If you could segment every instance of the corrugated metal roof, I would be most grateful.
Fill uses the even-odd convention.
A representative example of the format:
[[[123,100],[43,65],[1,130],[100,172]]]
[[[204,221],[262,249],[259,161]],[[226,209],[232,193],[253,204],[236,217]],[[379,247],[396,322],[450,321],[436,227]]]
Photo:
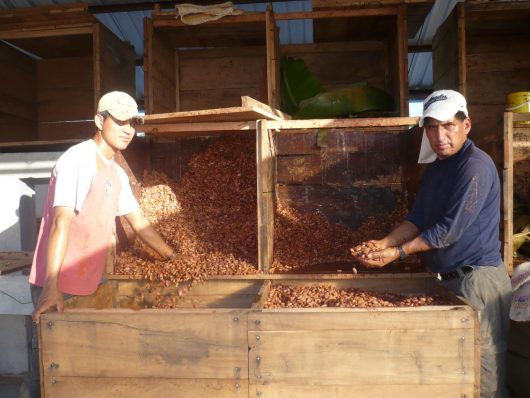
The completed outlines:
[[[95,14],[97,18],[121,39],[129,42],[134,46],[137,59],[143,58],[143,19],[151,16],[151,11],[130,11],[105,14]],[[434,6],[414,39],[409,40],[409,45],[431,45],[433,37],[439,25],[451,11],[459,0],[436,0]],[[413,89],[428,90],[433,86],[432,68],[432,57],[430,53],[411,53],[409,57],[409,87]],[[280,40],[282,44],[290,44],[311,43],[313,39],[313,26],[311,20],[300,20],[296,21],[278,21],[280,28]],[[0,0],[0,8],[18,8],[69,4],[79,2],[75,0]],[[311,11],[311,0],[296,1],[276,2],[272,3],[273,9],[277,13],[288,12]],[[90,6],[95,6],[138,3],[141,1],[123,0],[87,0],[83,1]],[[137,98],[143,98],[143,67],[139,65],[136,69],[136,78]],[[237,7],[249,11],[265,11],[266,3],[257,3],[253,4],[237,4]]]

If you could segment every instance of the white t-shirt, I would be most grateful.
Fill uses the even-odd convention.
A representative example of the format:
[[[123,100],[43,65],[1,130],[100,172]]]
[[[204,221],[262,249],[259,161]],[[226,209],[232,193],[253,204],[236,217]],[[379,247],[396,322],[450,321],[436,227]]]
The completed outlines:
[[[114,162],[106,159],[98,152],[96,144],[92,139],[80,143],[68,149],[58,160],[52,172],[56,179],[55,191],[53,207],[62,206],[73,208],[78,211],[81,209],[85,199],[95,178],[97,168],[96,164],[98,156],[107,162]],[[117,216],[126,215],[138,209],[139,205],[132,193],[128,177],[125,172],[119,165],[115,164],[118,175],[120,179],[121,187],[118,201]]]

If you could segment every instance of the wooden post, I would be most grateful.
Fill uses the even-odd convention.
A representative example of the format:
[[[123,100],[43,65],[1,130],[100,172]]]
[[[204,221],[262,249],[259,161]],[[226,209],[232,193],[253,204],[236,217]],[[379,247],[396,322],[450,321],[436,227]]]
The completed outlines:
[[[407,50],[408,46],[407,35],[407,29],[406,6],[400,6],[398,10],[397,19],[397,31],[398,63],[398,74],[397,83],[399,87],[399,104],[400,116],[408,116],[408,55]]]
[[[458,89],[463,96],[466,96],[466,77],[467,73],[466,62],[466,33],[465,12],[465,8],[463,3],[457,5],[457,13],[458,45],[458,81],[459,85]]]
[[[258,261],[259,269],[267,273],[272,263],[273,253],[274,227],[274,214],[275,210],[274,195],[274,142],[272,136],[272,131],[268,129],[266,120],[258,120],[256,124],[256,144],[257,166],[257,203],[258,225]]]
[[[279,49],[277,39],[277,30],[272,9],[269,5],[266,12],[266,47],[267,69],[267,99],[268,105],[274,108],[279,108],[279,98],[278,94],[279,82]]]
[[[513,272],[513,112],[504,112],[504,154],[503,177],[503,227],[504,243],[503,247],[504,257],[504,263],[509,273]]]

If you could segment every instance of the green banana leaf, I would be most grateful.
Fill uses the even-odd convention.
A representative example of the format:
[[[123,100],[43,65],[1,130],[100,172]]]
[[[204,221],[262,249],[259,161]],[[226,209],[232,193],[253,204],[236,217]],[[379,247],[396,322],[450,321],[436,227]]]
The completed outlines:
[[[283,56],[281,59],[281,110],[291,115],[295,114],[299,109],[299,104],[302,100],[310,98],[325,91],[320,82],[309,70],[303,60]]]
[[[328,92],[316,95],[315,97],[302,101],[299,106],[300,110],[292,115],[296,119],[327,118],[332,118],[347,117],[351,115],[356,115],[367,112],[382,113],[394,111],[394,102],[392,96],[380,89],[362,82],[353,85],[341,88]]]

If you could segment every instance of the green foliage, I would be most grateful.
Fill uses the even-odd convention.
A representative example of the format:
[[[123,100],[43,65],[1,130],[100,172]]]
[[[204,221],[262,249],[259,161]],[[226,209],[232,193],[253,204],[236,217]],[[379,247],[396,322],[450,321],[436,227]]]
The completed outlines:
[[[392,111],[394,107],[393,98],[384,91],[378,88],[371,86],[366,83],[358,83],[353,85],[317,95],[314,97],[301,102],[299,111],[294,114],[294,119],[325,118],[332,118],[347,117],[351,115],[356,115],[368,112],[380,113]]]
[[[298,111],[300,102],[303,100],[324,92],[324,89],[319,81],[308,69],[303,60],[290,57],[281,57],[281,110],[291,115],[295,114]]]
[[[311,72],[302,60],[289,57],[282,57],[281,62],[281,110],[291,115],[296,119],[325,118],[337,118],[366,113],[381,115],[381,113],[394,112],[394,102],[392,97],[385,91],[362,82],[328,92],[325,91],[321,83]]]

